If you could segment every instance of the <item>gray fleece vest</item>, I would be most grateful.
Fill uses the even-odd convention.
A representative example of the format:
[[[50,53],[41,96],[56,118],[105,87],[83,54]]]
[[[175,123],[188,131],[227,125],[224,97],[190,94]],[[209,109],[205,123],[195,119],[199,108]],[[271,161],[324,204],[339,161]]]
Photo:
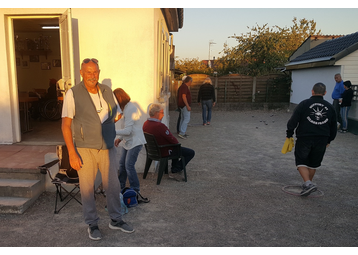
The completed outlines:
[[[116,134],[114,120],[117,113],[117,106],[114,100],[112,91],[108,86],[97,83],[101,91],[104,99],[107,103],[108,107],[108,119],[102,123],[99,117],[94,104],[83,82],[83,81],[72,88],[75,105],[75,115],[73,119],[74,138],[76,146],[81,148],[104,149],[109,149],[113,147]]]

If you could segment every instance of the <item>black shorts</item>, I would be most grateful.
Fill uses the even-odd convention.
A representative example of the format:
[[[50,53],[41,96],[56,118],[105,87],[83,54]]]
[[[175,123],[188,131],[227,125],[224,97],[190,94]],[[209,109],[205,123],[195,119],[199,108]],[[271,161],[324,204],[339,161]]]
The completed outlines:
[[[301,137],[297,139],[295,147],[295,159],[297,167],[304,166],[313,169],[320,167],[325,153],[328,141],[328,137]]]

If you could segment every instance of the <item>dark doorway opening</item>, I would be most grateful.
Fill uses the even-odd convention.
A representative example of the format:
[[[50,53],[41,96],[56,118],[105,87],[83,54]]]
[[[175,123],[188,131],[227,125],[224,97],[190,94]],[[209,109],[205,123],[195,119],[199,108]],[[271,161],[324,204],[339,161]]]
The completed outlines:
[[[61,58],[59,26],[59,18],[36,18],[32,19],[13,19],[15,41],[16,63],[17,85],[19,100],[21,135],[21,144],[42,145],[62,144],[63,140],[61,130],[61,118],[55,118],[51,120],[42,113],[46,100],[57,98],[56,86],[56,82],[62,78],[61,65]]]

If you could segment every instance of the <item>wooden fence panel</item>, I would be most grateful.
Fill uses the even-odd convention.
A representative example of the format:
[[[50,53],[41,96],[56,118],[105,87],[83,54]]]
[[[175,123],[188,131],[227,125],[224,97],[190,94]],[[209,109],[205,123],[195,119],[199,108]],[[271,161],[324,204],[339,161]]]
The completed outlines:
[[[217,96],[216,101],[219,103],[240,103],[253,102],[253,90],[255,87],[254,96],[254,102],[289,102],[289,84],[283,83],[273,83],[273,80],[278,77],[283,76],[280,74],[274,74],[256,77],[240,75],[235,74],[221,77],[212,77],[202,74],[191,74],[193,81],[190,89],[192,96],[192,103],[197,103],[199,89],[206,77],[210,77],[214,86],[216,85],[216,90]],[[177,92],[177,88],[181,85],[181,81],[179,81],[174,83],[171,93],[172,97],[175,97],[175,101],[176,103]],[[254,88],[254,80],[256,78],[256,85]]]
[[[251,102],[252,94],[252,84],[253,78],[249,76],[235,76],[234,75],[230,76],[218,77],[217,88],[217,101],[222,103],[229,102]]]

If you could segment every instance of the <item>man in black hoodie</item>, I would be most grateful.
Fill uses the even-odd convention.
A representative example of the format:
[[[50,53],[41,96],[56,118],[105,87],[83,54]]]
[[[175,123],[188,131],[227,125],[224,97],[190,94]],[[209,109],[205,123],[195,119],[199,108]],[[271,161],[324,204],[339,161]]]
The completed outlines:
[[[311,183],[316,171],[316,168],[320,167],[327,147],[328,147],[331,141],[335,139],[337,131],[336,116],[335,110],[331,104],[323,99],[323,97],[326,93],[326,86],[322,83],[317,83],[313,86],[312,93],[312,97],[301,102],[296,108],[292,116],[287,124],[287,129],[286,133],[287,139],[293,136],[295,130],[297,139],[295,147],[295,159],[297,168],[304,181],[302,188],[301,196],[307,196],[311,193],[317,190],[316,184]]]

